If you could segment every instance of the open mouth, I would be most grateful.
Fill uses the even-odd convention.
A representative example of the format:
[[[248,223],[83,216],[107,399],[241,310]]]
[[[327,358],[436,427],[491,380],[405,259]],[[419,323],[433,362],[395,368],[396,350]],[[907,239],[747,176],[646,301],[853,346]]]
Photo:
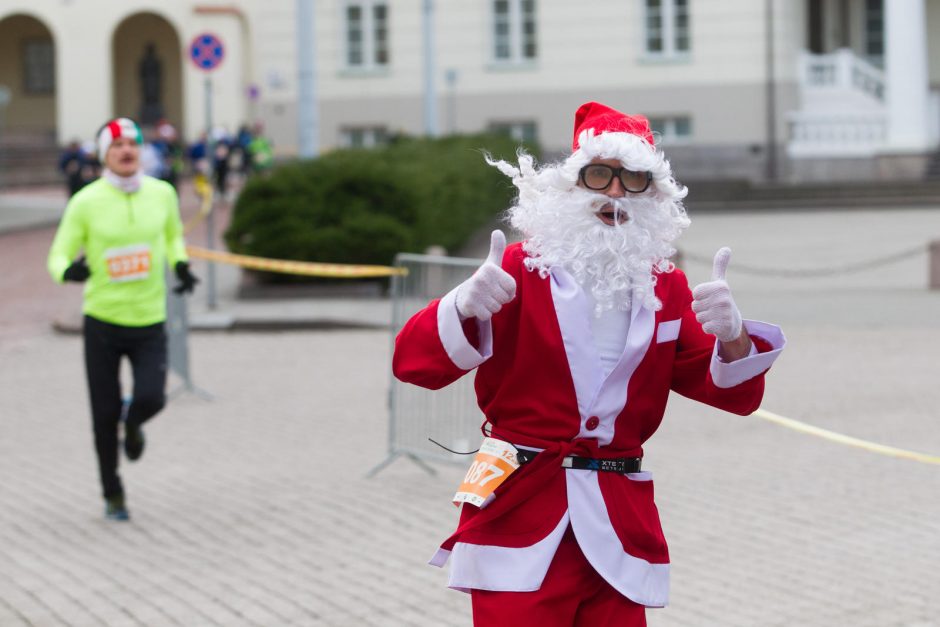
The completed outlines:
[[[629,218],[625,211],[615,208],[612,204],[607,203],[597,212],[595,214],[601,221],[610,226],[626,223],[629,219]]]

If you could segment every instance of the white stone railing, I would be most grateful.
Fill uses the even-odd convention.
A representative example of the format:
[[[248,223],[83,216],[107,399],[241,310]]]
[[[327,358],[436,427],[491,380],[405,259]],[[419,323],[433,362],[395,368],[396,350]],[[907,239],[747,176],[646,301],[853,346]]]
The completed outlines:
[[[791,112],[788,117],[790,132],[788,152],[791,157],[864,156],[874,155],[878,149],[884,146],[887,138],[886,116],[882,114],[851,113],[835,114],[831,113]]]
[[[801,77],[803,89],[846,89],[859,91],[883,103],[885,95],[885,79],[883,71],[856,55],[849,49],[840,49],[833,53],[821,55],[811,54],[805,51],[801,57]]]

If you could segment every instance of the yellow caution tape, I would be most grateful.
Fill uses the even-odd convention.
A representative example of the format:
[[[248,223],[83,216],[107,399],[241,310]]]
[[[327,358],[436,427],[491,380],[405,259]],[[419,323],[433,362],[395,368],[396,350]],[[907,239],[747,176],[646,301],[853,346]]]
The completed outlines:
[[[202,200],[198,213],[185,223],[184,228],[184,235],[188,233],[207,217],[212,208],[212,199],[213,191],[207,177],[203,174],[197,174],[193,179],[193,185],[196,193]]]
[[[752,414],[760,418],[788,428],[839,443],[894,457],[903,458],[930,464],[940,464],[940,457],[906,450],[867,441],[817,427],[792,419],[784,417],[762,409],[758,409]]]
[[[283,260],[235,254],[193,246],[186,246],[187,252],[192,257],[211,261],[236,265],[246,268],[271,272],[309,276],[337,278],[369,278],[399,275],[407,275],[408,271],[404,268],[373,265],[349,265]]]

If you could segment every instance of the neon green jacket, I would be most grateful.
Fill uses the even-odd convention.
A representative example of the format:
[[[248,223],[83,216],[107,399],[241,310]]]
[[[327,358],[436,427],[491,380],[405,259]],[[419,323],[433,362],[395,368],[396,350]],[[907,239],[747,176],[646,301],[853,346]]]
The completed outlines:
[[[53,279],[61,284],[65,271],[83,248],[90,274],[84,289],[83,313],[102,321],[123,326],[146,326],[166,320],[166,263],[172,268],[179,261],[187,261],[176,192],[168,183],[144,175],[140,188],[134,193],[123,192],[102,178],[88,185],[73,196],[67,206],[49,253],[47,267]]]

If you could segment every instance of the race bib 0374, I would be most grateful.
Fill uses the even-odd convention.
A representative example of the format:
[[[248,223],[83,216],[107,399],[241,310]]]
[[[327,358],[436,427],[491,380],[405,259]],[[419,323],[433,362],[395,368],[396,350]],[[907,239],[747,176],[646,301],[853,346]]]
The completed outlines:
[[[150,246],[146,244],[137,244],[129,246],[107,249],[104,254],[106,259],[108,275],[112,282],[123,282],[144,280],[149,277],[151,266],[151,253]]]

